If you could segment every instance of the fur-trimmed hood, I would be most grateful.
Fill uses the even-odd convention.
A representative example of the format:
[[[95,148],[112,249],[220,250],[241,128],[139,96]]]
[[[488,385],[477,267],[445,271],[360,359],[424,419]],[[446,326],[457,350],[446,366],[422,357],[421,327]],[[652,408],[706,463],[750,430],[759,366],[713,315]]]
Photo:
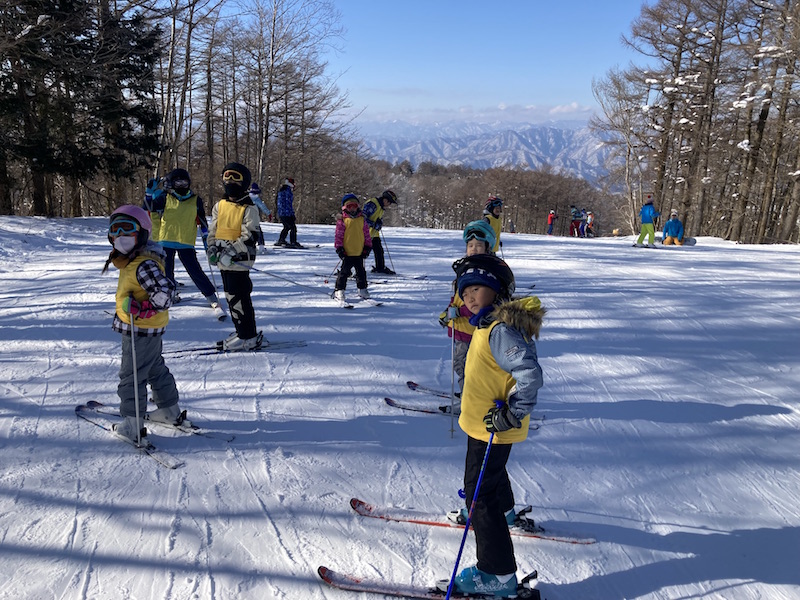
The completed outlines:
[[[538,339],[540,331],[547,309],[542,306],[538,297],[530,296],[501,303],[487,316],[487,325],[495,321],[501,322],[524,333],[530,339]]]

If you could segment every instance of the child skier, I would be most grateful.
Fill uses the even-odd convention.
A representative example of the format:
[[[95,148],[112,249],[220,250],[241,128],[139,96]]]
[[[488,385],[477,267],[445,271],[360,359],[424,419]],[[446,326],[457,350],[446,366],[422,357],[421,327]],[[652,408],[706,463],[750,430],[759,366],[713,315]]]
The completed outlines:
[[[595,220],[594,216],[593,211],[587,211],[587,217],[585,229],[585,233],[586,237],[595,237]]]
[[[459,389],[463,390],[464,384],[464,369],[467,352],[475,327],[468,322],[472,314],[464,304],[457,290],[457,281],[453,280],[453,293],[449,305],[439,316],[439,322],[442,326],[448,328],[448,337],[455,336],[453,354],[453,368],[458,378]],[[479,220],[468,223],[463,232],[463,238],[466,245],[466,257],[482,254],[490,254],[496,242],[494,231],[486,221]],[[460,261],[456,261],[453,265],[454,270]],[[453,407],[456,414],[460,409]]]
[[[168,309],[172,301],[174,285],[164,274],[164,252],[160,245],[148,239],[153,225],[145,209],[131,205],[124,205],[111,214],[107,240],[114,246],[101,272],[106,273],[111,263],[120,270],[116,294],[116,309],[111,328],[122,335],[122,353],[118,393],[123,421],[114,427],[116,435],[140,445],[147,432],[142,426],[147,406],[147,383],[151,387],[153,399],[158,408],[147,415],[147,419],[172,424],[179,424],[184,417],[178,405],[179,398],[174,378],[165,364],[162,355],[162,338],[169,320]],[[134,359],[136,363],[136,380],[134,380]]]
[[[575,237],[579,237],[579,231],[581,220],[580,216],[580,212],[574,205],[570,205],[570,236]]]
[[[555,210],[550,210],[547,223],[548,223],[547,235],[553,235],[554,225],[555,221],[558,217],[555,212]]]
[[[380,196],[367,200],[364,205],[362,212],[369,226],[372,248],[374,252],[375,265],[370,272],[391,275],[397,274],[393,270],[387,267],[385,263],[384,252],[381,240],[382,218],[385,212],[386,208],[397,204],[397,196],[393,191],[387,189]]]
[[[199,264],[195,249],[198,225],[200,226],[205,244],[208,231],[208,225],[202,198],[191,190],[191,181],[189,173],[185,169],[177,168],[166,175],[164,186],[167,190],[164,200],[163,211],[161,215],[159,240],[166,253],[165,273],[175,283],[174,271],[176,254],[194,283],[214,311],[218,319],[224,320],[227,316],[219,303],[215,288]],[[175,302],[180,301],[176,295]]]
[[[295,185],[294,179],[290,178],[286,178],[276,195],[276,200],[277,214],[283,225],[278,241],[273,246],[285,246],[291,248],[304,248],[297,241],[296,215],[293,206],[293,192]],[[286,241],[288,234],[289,242]]]
[[[661,214],[654,209],[652,196],[648,194],[644,204],[640,210],[641,231],[637,241],[632,245],[638,247],[642,247],[645,236],[648,236],[648,246],[655,248],[655,228],[654,221]]]
[[[357,198],[354,194],[348,193],[342,199],[342,213],[337,219],[334,244],[336,252],[342,262],[335,284],[334,298],[344,304],[347,279],[354,268],[355,269],[358,294],[361,298],[366,299],[370,297],[367,287],[367,277],[363,261],[369,256],[372,246],[372,240],[367,222],[362,213]]]
[[[662,243],[665,245],[683,245],[683,240],[684,228],[679,218],[677,209],[671,209],[670,218],[664,226],[662,236],[663,236]]]
[[[580,214],[579,237],[584,238],[586,237],[586,227],[588,218],[588,214],[586,209],[581,209]]]
[[[493,253],[497,253],[502,244],[500,240],[502,225],[502,219],[499,214],[502,212],[503,200],[495,196],[490,196],[485,205],[483,212],[483,218],[492,228],[495,234],[495,243],[491,250]]]
[[[249,272],[255,261],[259,226],[259,213],[249,196],[248,191],[251,181],[250,171],[240,163],[232,162],[225,166],[222,177],[225,196],[213,207],[208,239],[208,253],[210,264],[219,266],[226,297],[236,331],[222,342],[222,350],[230,352],[256,350],[262,345],[263,338],[256,328],[255,316],[251,298],[252,284]]]
[[[471,322],[477,326],[468,352],[459,424],[468,437],[464,479],[467,507],[471,507],[481,469],[483,476],[471,518],[476,540],[477,565],[464,569],[455,577],[454,590],[461,594],[483,594],[500,597],[515,596],[517,590],[516,563],[508,525],[515,518],[514,499],[506,468],[512,444],[526,439],[531,412],[536,404],[538,391],[544,383],[533,338],[537,338],[546,311],[535,296],[511,301],[515,286],[513,273],[503,260],[491,255],[478,255],[464,258],[457,267],[458,292],[473,315]]]

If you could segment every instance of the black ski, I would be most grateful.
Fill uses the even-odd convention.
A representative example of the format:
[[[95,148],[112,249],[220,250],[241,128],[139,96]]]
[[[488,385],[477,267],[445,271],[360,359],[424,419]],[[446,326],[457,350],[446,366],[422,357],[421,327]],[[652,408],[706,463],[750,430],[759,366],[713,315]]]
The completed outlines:
[[[437,414],[449,416],[451,413],[451,407],[448,405],[444,405],[436,407],[427,407],[404,403],[385,396],[384,400],[386,404],[394,408],[427,414]]]
[[[229,353],[222,349],[219,342],[213,345],[177,349],[164,351],[162,354],[166,356],[178,356],[183,354],[200,353],[199,355],[216,354]],[[247,352],[270,351],[275,351],[293,348],[305,347],[307,343],[301,340],[286,340],[288,341],[270,342],[262,345],[255,349]]]
[[[108,415],[101,413],[86,405],[79,405],[75,407],[75,412],[77,416],[93,425],[106,431],[115,439],[119,440],[131,446],[143,454],[148,456],[163,466],[170,469],[175,469],[184,465],[183,461],[154,446],[151,441],[145,438],[142,444],[138,445],[134,442],[113,433],[113,423],[120,422],[119,418],[115,419]]]
[[[452,398],[450,394],[444,391],[436,389],[423,385],[417,383],[413,381],[407,381],[406,384],[411,390],[432,395],[438,397],[448,399]]]
[[[363,593],[368,593],[403,598],[427,600],[440,600],[446,597],[446,591],[450,580],[441,580],[434,586],[427,587],[404,584],[389,583],[383,580],[367,578],[337,572],[325,566],[320,566],[317,571],[321,579],[330,586],[340,589]],[[528,600],[540,600],[540,592],[530,586],[539,575],[534,571],[520,581],[517,591],[517,598]],[[479,600],[494,597],[481,594],[466,596],[455,592],[451,594],[451,598],[470,598]]]

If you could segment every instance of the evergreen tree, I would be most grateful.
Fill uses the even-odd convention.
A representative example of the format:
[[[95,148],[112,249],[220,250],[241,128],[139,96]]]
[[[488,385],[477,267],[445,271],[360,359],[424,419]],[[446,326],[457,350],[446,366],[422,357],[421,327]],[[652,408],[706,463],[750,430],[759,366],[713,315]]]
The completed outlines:
[[[156,44],[158,32],[146,26],[139,16],[122,19],[86,0],[24,0],[12,3],[7,0],[0,0],[0,21],[3,25],[0,40],[0,123],[6,135],[0,139],[0,201],[4,207],[10,207],[10,190],[4,181],[31,179],[32,213],[39,215],[52,214],[52,207],[48,202],[48,180],[55,176],[78,180],[91,178],[102,170],[115,177],[130,176],[155,148],[154,132],[159,118],[152,101],[152,67],[158,56]]]

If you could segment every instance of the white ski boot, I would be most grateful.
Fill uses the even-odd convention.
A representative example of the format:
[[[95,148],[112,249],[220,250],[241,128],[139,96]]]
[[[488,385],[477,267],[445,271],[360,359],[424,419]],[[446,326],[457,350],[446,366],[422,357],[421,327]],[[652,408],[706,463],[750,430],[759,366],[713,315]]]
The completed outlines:
[[[119,437],[136,445],[140,436],[143,447],[147,445],[146,437],[147,431],[143,425],[143,419],[138,419],[134,416],[127,416],[120,422],[113,425],[113,432]]]
[[[177,403],[171,406],[157,409],[146,414],[146,419],[150,421],[162,423],[175,426],[184,423],[185,419],[185,412],[181,411]]]

